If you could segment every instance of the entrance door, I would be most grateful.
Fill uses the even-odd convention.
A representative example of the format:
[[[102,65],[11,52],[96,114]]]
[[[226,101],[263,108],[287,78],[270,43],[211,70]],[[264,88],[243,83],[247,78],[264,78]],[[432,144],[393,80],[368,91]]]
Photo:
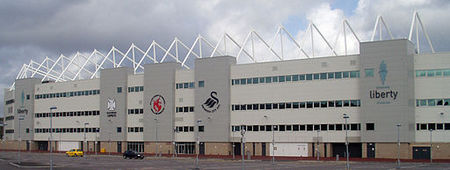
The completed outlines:
[[[235,146],[234,149],[234,154],[237,155],[241,155],[241,143],[239,143],[235,142],[234,145]]]
[[[26,141],[26,150],[29,151],[30,151],[30,141]]]
[[[206,154],[205,153],[205,143],[204,142],[200,142],[199,150],[199,154],[202,155]]]
[[[367,143],[367,158],[375,158],[375,143]]]
[[[262,156],[266,156],[266,143],[262,143]]]
[[[430,159],[430,147],[413,147],[413,159]]]
[[[117,151],[118,153],[122,153],[122,142],[118,141],[117,144]]]

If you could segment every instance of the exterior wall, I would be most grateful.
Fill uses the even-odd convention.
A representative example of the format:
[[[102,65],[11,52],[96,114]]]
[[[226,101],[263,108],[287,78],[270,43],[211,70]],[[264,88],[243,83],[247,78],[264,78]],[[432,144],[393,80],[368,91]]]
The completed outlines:
[[[144,141],[172,141],[174,137],[175,108],[175,84],[176,70],[180,68],[179,63],[161,63],[159,64],[145,65],[144,88],[144,109],[147,114],[144,114]],[[151,110],[158,98],[159,102],[162,106],[161,111]],[[156,99],[152,104],[152,98]],[[160,95],[159,97],[156,95]]]
[[[86,96],[78,96],[54,98],[39,99],[35,99],[35,113],[50,113],[50,107],[58,107],[53,112],[93,111],[100,109],[100,95],[90,95]],[[70,92],[93,90],[100,90],[100,79],[93,79],[91,80],[81,80],[65,82],[51,83],[39,84],[34,87],[36,94],[44,94]],[[99,126],[99,116],[76,116],[70,117],[53,117],[52,128],[84,128],[84,123],[88,123],[87,128],[93,127],[98,128]],[[84,141],[84,133],[53,133],[53,140],[60,141]],[[34,126],[35,129],[40,128],[50,128],[50,117],[35,117]],[[50,135],[49,133],[34,133],[34,140],[47,141]],[[96,140],[96,133],[86,133],[86,141],[92,141]]]
[[[9,130],[14,130],[14,119],[12,120],[7,120],[6,118],[13,116],[14,116],[15,112],[14,103],[6,104],[7,101],[11,100],[15,100],[15,94],[14,96],[15,91],[14,90],[4,89],[4,103],[5,101],[4,109],[3,114],[4,112],[4,121],[3,132],[4,136],[3,139],[8,140],[13,140],[14,138],[14,133],[7,133],[4,131]]]
[[[176,89],[175,94],[175,107],[191,106],[195,106],[195,93],[196,89],[186,89]],[[181,113],[175,113],[175,127],[180,126],[195,126],[195,112],[198,111],[194,109],[194,112]],[[195,75],[193,70],[176,70],[176,83],[180,83],[193,82],[195,83]],[[194,132],[180,132],[175,134],[175,140],[182,142],[191,142],[195,141]],[[199,87],[194,87],[197,88]]]
[[[374,77],[360,78],[361,110],[361,122],[364,126],[367,123],[375,123],[375,130],[371,131],[365,131],[362,136],[362,142],[393,142],[397,141],[397,124],[401,124],[400,131],[400,140],[403,142],[413,142],[415,139],[415,123],[414,102],[415,98],[414,93],[414,61],[413,55],[414,49],[412,43],[405,39],[396,40],[369,42],[360,43],[361,70],[370,68],[374,69]]]
[[[231,65],[234,65],[236,62],[235,58],[230,56],[222,56],[224,57],[204,58],[195,60],[195,79],[198,86],[200,81],[204,81],[204,87],[196,87],[195,96],[195,120],[201,120],[200,126],[204,126],[205,128],[204,132],[200,132],[201,141],[210,142],[222,142],[230,140],[230,136],[223,134],[230,134],[230,82]],[[198,127],[195,125],[195,132],[198,132]]]
[[[29,79],[24,79],[16,80],[15,85],[15,97],[18,101],[14,103],[14,108],[16,108],[15,113],[14,123],[15,135],[17,132],[17,136],[14,136],[14,139],[25,140],[32,140],[34,133],[33,128],[34,130],[34,104],[35,106],[34,97],[35,92],[33,87],[37,84],[40,84],[40,79],[31,78]],[[21,121],[19,117],[19,109],[23,110],[25,108],[26,112],[21,114],[25,117]],[[18,127],[20,123],[20,128]]]
[[[232,147],[233,146],[229,143],[217,142],[206,142],[205,145],[205,154],[208,155],[231,155]]]
[[[101,90],[100,99],[100,129],[99,140],[104,141],[123,141],[126,139],[127,129],[126,121],[127,115],[127,84],[128,76],[132,74],[131,69],[127,68],[115,68],[113,69],[107,69],[101,70],[100,86]],[[118,87],[122,88],[120,94],[118,91]],[[117,128],[121,128],[121,132],[117,132]],[[116,107],[111,107],[112,104]]]
[[[126,140],[129,141],[143,141],[143,133],[141,132],[128,132],[128,127],[144,127],[144,118],[143,114],[128,114],[128,111],[127,114],[127,126],[123,130],[127,131],[127,136]],[[142,109],[144,108],[143,104],[144,104],[143,100],[144,92],[128,92],[127,95],[127,109]],[[138,75],[132,75],[128,76],[128,87],[143,86],[144,77],[143,73]],[[150,111],[146,110],[144,110],[144,114],[149,114]]]
[[[166,154],[173,154],[173,146],[172,142],[157,142],[159,143],[151,142],[145,142],[144,145],[144,149],[145,153],[148,153],[155,154],[156,152],[156,146],[158,147],[158,151],[157,153]]]

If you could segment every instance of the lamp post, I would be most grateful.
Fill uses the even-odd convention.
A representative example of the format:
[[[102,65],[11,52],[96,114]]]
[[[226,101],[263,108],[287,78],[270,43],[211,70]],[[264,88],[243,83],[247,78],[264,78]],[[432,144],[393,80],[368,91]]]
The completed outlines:
[[[234,161],[235,158],[235,149],[234,136],[235,128],[236,126],[233,127],[232,125],[233,129],[232,127],[232,138],[231,143],[232,141],[232,147],[233,151],[232,152],[232,157]]]
[[[244,150],[245,148],[245,134],[246,130],[243,128],[244,126],[243,124],[241,127],[241,137],[242,135],[241,142],[241,149],[242,155],[241,168],[242,170],[246,168],[244,168],[245,152]]]
[[[176,134],[178,131],[176,127],[174,127],[173,132],[173,144],[172,142],[173,146],[173,156],[171,157],[176,157],[177,153],[176,152],[176,138],[175,140]]]
[[[196,162],[195,160],[196,169],[199,169],[199,153],[200,149],[199,146],[200,148],[199,137],[199,124],[203,121],[199,119],[198,119],[196,123],[197,125],[197,130],[196,145],[197,145],[196,148]]]
[[[321,129],[317,130],[317,138],[316,136],[317,140],[317,145],[316,149],[317,153],[317,159],[319,162],[320,158],[320,147],[319,149],[320,145],[319,136],[320,130]]]
[[[432,133],[433,129],[429,129],[430,135],[430,163],[432,163],[432,147],[433,149],[432,142]]]
[[[275,129],[276,125],[273,125],[272,128],[272,151],[273,149],[272,158],[272,163],[274,166],[275,162],[275,137],[274,139]]]
[[[88,150],[88,149],[86,137],[86,130],[87,132],[86,126],[90,124],[86,122],[85,124],[84,122],[84,143],[85,143],[83,148],[86,148],[86,154]]]
[[[53,168],[53,164],[52,151],[52,130],[53,132],[52,127],[52,119],[53,115],[52,111],[58,108],[54,106],[52,107],[50,107],[50,137],[49,139],[50,143],[49,141],[50,145],[50,170],[54,169]]]
[[[396,127],[397,125],[397,168],[400,168],[400,130],[401,124],[397,124]]]
[[[345,142],[346,146],[346,169],[348,170],[350,169],[349,162],[349,157],[348,144],[349,146],[348,139],[348,124],[347,119],[350,117],[346,114],[343,114],[343,118],[345,119],[345,127],[346,135],[345,140],[346,144]]]
[[[155,127],[156,125],[155,132],[155,138],[156,136],[155,143],[155,157],[158,157],[158,120],[157,118],[158,117],[154,118],[155,122]]]

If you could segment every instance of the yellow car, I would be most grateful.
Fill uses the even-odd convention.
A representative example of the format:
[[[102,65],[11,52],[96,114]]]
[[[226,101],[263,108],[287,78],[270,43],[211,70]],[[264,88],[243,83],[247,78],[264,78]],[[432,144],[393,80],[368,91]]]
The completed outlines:
[[[72,149],[68,151],[67,150],[66,155],[69,157],[74,157],[72,156],[79,157],[77,156],[83,157],[84,154],[82,150],[80,149]]]

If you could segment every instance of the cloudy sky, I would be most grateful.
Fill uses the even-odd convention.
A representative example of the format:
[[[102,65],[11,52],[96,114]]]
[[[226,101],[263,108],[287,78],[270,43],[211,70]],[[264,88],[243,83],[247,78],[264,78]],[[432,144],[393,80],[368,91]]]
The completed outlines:
[[[122,51],[126,51],[132,42],[145,50],[153,40],[167,48],[175,36],[190,46],[199,33],[215,44],[225,32],[234,37],[239,43],[243,43],[245,37],[252,29],[258,32],[265,40],[270,41],[273,37],[279,25],[283,25],[306,49],[308,45],[306,28],[312,21],[336,49],[338,53],[343,51],[340,44],[335,40],[342,26],[343,19],[347,19],[360,39],[365,42],[369,40],[378,14],[382,16],[393,33],[394,38],[404,38],[408,36],[412,16],[414,9],[418,11],[437,52],[443,52],[450,51],[450,12],[450,3],[446,0],[335,0],[251,0],[247,1],[231,0],[188,1],[184,0],[163,1],[141,0],[122,1],[104,0],[88,0],[68,1],[46,0],[35,1],[17,0],[0,0],[0,85],[2,89],[11,85],[23,64],[32,60],[40,62],[47,56],[55,59],[61,54],[71,56],[78,51],[82,53],[90,53],[95,49],[107,53],[113,45]],[[330,55],[327,49],[318,45],[317,54]],[[302,58],[295,53],[291,53],[286,49],[286,55],[291,54],[290,58]],[[357,52],[357,45],[350,43],[350,51]],[[424,42],[421,46],[426,53],[429,49]],[[0,95],[3,100],[3,89]]]

